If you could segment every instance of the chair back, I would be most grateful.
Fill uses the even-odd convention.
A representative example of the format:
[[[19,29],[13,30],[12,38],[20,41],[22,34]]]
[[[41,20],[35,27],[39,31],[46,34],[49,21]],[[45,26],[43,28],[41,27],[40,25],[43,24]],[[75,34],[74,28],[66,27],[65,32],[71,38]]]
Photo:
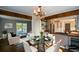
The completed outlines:
[[[57,42],[62,39],[63,41],[62,43],[61,41],[61,46],[64,48],[68,49],[68,47],[71,43],[70,38],[66,35],[56,35],[55,43],[56,42]]]
[[[23,44],[25,52],[32,52],[32,51],[28,43],[24,41],[23,40]]]
[[[20,42],[20,37],[16,36],[17,37],[12,37],[10,33],[8,35],[8,39],[9,45],[16,44]]]
[[[59,52],[59,51],[61,40],[59,41],[55,44],[47,49],[46,52]]]

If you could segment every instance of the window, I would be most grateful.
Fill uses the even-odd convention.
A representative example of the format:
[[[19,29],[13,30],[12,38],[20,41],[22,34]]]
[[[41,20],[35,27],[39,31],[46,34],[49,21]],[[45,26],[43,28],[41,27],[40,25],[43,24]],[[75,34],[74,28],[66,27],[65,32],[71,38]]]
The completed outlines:
[[[27,24],[25,23],[16,23],[16,34],[20,36],[22,36],[26,35],[27,31]]]

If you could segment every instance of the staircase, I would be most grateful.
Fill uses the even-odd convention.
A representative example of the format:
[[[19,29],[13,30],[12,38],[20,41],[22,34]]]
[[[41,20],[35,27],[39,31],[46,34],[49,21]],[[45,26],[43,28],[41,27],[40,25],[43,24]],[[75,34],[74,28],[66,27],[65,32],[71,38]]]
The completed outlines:
[[[69,47],[69,51],[72,52],[79,52],[79,37],[72,37],[71,40],[71,45]]]

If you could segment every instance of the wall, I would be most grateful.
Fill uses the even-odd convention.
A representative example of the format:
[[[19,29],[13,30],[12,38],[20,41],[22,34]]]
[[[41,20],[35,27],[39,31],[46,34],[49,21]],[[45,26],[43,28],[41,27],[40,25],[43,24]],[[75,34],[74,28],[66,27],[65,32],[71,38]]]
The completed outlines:
[[[48,26],[50,30],[50,24],[54,24],[55,26],[54,30],[56,31],[54,32],[63,32],[64,34],[65,29],[65,25],[66,23],[70,23],[70,29],[71,31],[76,29],[75,25],[76,27],[75,18],[59,18],[57,19],[51,19],[50,22],[49,26]],[[51,30],[51,32],[52,32],[52,31]]]
[[[75,19],[62,19],[64,20],[60,20],[59,24],[58,22],[58,28],[56,23],[55,25],[55,32],[64,32],[65,30],[65,25],[66,23],[70,23],[70,28],[71,32],[73,30],[75,30]],[[63,24],[60,24],[61,23]]]
[[[78,31],[79,29],[79,14],[76,19],[77,19],[76,23],[77,22],[76,26]]]
[[[21,23],[27,23],[27,32],[31,31],[31,21],[27,21],[17,20],[13,20],[4,18],[0,18],[0,35],[3,30],[7,30],[8,32],[12,32],[16,33],[16,23],[20,22]],[[7,29],[4,28],[5,24],[6,23],[12,23],[13,24],[13,28]]]
[[[47,30],[51,31],[50,30],[50,25],[51,21],[49,19],[46,24],[47,24]]]

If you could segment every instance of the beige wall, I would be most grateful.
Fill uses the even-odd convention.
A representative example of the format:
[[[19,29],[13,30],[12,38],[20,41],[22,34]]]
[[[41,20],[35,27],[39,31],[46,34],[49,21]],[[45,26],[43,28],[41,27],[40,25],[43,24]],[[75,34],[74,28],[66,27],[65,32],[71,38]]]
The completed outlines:
[[[75,24],[75,18],[65,19],[67,18],[60,18],[58,19],[52,19],[51,18],[50,23],[55,25],[55,29],[54,27],[56,33],[57,32],[64,32],[65,30],[65,25],[66,23],[70,23],[70,29],[71,31],[76,29],[75,26],[76,22]],[[50,26],[51,25],[47,26],[50,27]],[[57,23],[58,21],[58,25]],[[52,26],[52,28],[53,28],[53,27]],[[49,29],[50,29],[50,28],[49,27]]]

